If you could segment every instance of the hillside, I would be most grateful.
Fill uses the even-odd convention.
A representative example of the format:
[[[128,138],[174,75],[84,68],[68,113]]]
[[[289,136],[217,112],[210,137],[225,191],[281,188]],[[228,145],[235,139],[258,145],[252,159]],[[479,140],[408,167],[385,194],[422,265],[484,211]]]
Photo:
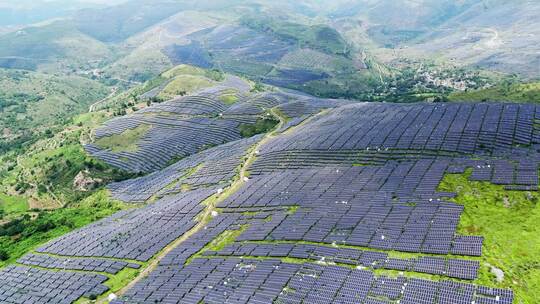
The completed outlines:
[[[36,303],[113,304],[189,303],[198,304],[244,303],[305,304],[540,304],[540,136],[539,3],[528,0],[297,0],[108,0],[0,0],[0,304]]]
[[[75,30],[70,23],[56,22],[49,25],[23,28],[17,31],[0,36],[0,67],[6,68],[47,71],[60,71],[64,72],[87,69],[97,66],[99,62],[107,59],[111,54],[109,47],[98,41]]]
[[[222,302],[244,297],[241,290],[249,290],[246,300],[291,302],[295,299],[380,299],[415,304],[429,289],[429,297],[481,302],[497,297],[500,303],[533,303],[539,296],[536,291],[537,277],[534,270],[525,266],[538,260],[535,243],[538,190],[538,157],[534,148],[539,138],[534,105],[487,103],[406,105],[357,103],[322,99],[282,92],[243,92],[236,102],[230,103],[219,97],[231,87],[219,85],[191,95],[153,104],[131,114],[108,121],[95,131],[97,141],[85,147],[91,154],[112,166],[129,170],[154,172],[143,177],[112,183],[107,186],[113,198],[132,204],[134,209],[123,211],[46,243],[2,270],[2,286],[10,286],[19,272],[30,272],[20,295],[24,297],[24,290],[36,287],[34,278],[51,275],[62,282],[84,263],[107,262],[78,272],[75,280],[86,283],[72,295],[72,300],[104,299],[112,291],[121,298],[111,303],[161,302],[184,297],[196,297],[201,300],[220,297]],[[271,117],[279,123],[264,130],[239,137],[233,120],[251,125],[259,117]],[[300,282],[312,273],[314,287],[324,283],[329,273],[341,283],[328,293],[318,293]],[[175,277],[213,277],[212,288],[201,293],[191,291],[208,285],[204,280],[188,280],[178,286]],[[347,293],[346,288],[353,281],[365,285],[363,293]],[[270,289],[265,282],[249,279],[260,274],[274,282]],[[212,124],[224,124],[215,131],[204,133]],[[185,66],[166,74],[186,73]],[[394,289],[380,289],[383,281],[392,285]],[[165,280],[163,285],[155,285],[156,280]],[[198,141],[192,149],[194,133]],[[148,127],[136,134],[141,125]],[[51,271],[63,264],[61,271]]]
[[[511,102],[527,102],[540,103],[540,83],[536,82],[530,83],[511,83],[503,84],[491,88],[479,90],[473,90],[465,92],[454,93],[449,96],[449,99],[453,101],[488,101]]]
[[[80,141],[89,141],[91,130],[112,117],[107,112],[77,115],[66,121],[55,125],[56,132],[35,138],[32,142],[27,142],[24,147],[15,152],[3,153],[0,159],[0,238],[0,267],[13,262],[25,253],[51,239],[110,215],[119,210],[131,207],[118,201],[113,200],[105,189],[106,183],[136,177],[136,175],[120,171],[87,155]]]
[[[112,0],[108,1],[96,0],[90,0],[86,1],[82,0],[52,0],[42,3],[38,1],[26,0],[13,1],[3,0],[0,3],[0,26],[21,26],[33,24],[46,21],[51,19],[67,17],[75,11],[84,8],[99,8],[105,5],[113,5],[121,2],[124,0]]]
[[[77,29],[86,34],[102,42],[120,42],[156,23],[178,12],[184,8],[184,4],[180,1],[163,0],[157,1],[138,0],[134,1],[130,1],[112,7],[100,9],[87,9],[78,11],[73,18]]]
[[[67,120],[74,115],[86,111],[90,104],[106,96],[109,92],[108,88],[97,82],[77,76],[57,76],[20,70],[12,70],[0,69],[0,85],[2,89],[0,93],[0,126],[2,133],[0,140],[0,151],[4,152],[17,149],[21,145],[34,139],[52,134],[55,126]]]
[[[320,97],[380,100],[387,96],[394,100],[393,92],[402,88],[411,78],[395,86],[395,77],[405,69],[435,63],[438,69],[466,68],[472,71],[480,69],[493,72],[513,73],[532,79],[537,73],[536,25],[533,16],[538,8],[536,4],[468,1],[434,1],[408,2],[398,6],[395,1],[364,1],[352,3],[343,0],[326,6],[313,1],[262,3],[258,1],[201,2],[132,0],[105,8],[88,8],[74,11],[63,20],[23,28],[0,36],[0,62],[0,66],[43,71],[92,75],[107,84],[128,88],[157,76],[160,72],[179,64],[188,64],[200,67],[217,69],[269,84],[304,91]],[[407,101],[444,96],[452,85],[432,88],[421,82],[423,88]],[[512,16],[502,23],[500,16]],[[521,28],[521,33],[514,33],[514,28]],[[494,76],[490,83],[496,83],[498,76]],[[406,84],[406,90],[416,89]]]
[[[528,78],[537,78],[539,57],[537,38],[538,34],[538,16],[540,5],[533,1],[439,1],[423,0],[421,1],[408,1],[404,4],[396,1],[365,1],[364,5],[359,4],[357,10],[350,11],[337,22],[341,28],[359,42],[364,44],[381,60],[386,63],[393,63],[414,60],[436,59],[463,66],[467,66],[511,74],[516,74]]]

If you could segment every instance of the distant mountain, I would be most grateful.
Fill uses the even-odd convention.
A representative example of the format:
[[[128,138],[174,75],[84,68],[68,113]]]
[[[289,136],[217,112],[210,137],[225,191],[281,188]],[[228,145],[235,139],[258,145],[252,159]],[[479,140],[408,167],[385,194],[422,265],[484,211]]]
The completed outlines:
[[[334,20],[346,35],[360,32],[366,34],[353,36],[366,45],[373,44],[371,51],[376,56],[387,63],[403,59],[431,59],[447,61],[457,65],[482,68],[505,73],[515,73],[528,78],[537,78],[540,73],[540,18],[540,2],[523,0],[513,1],[486,0],[440,1],[427,0],[415,1],[392,1],[388,0],[372,1],[366,0],[344,15],[335,10],[332,14],[339,16]]]
[[[105,60],[112,54],[109,47],[103,43],[93,38],[78,31],[69,23],[59,21],[49,25],[28,27],[0,36],[0,67],[32,70],[67,71],[85,69],[92,67]]]
[[[97,3],[84,3],[65,5],[61,20],[43,25],[23,28],[0,29],[0,67],[35,70],[80,72],[98,68],[102,74],[120,81],[142,82],[177,64],[187,63],[244,75],[259,81],[292,87],[327,96],[357,96],[359,92],[385,83],[380,78],[390,74],[384,65],[400,68],[409,61],[436,61],[473,69],[477,68],[534,78],[538,77],[540,61],[539,25],[540,3],[529,1],[432,0],[404,1],[380,0],[340,0],[329,2],[306,0],[293,2],[280,0],[270,2],[257,0],[214,1],[132,0],[101,9]],[[37,8],[23,1],[19,6],[0,6],[6,9],[16,10]],[[52,1],[51,9],[61,2]]]
[[[66,17],[73,13],[74,11],[85,8],[98,8],[118,4],[127,0],[55,0],[45,1],[23,0],[20,1],[0,0],[0,26],[27,25],[44,21],[49,19]]]
[[[178,1],[164,0],[148,1],[150,0],[134,0],[112,7],[100,9],[87,9],[79,11],[73,16],[76,28],[82,32],[99,40],[105,42],[120,42],[150,26],[155,24],[185,8],[184,4]]]

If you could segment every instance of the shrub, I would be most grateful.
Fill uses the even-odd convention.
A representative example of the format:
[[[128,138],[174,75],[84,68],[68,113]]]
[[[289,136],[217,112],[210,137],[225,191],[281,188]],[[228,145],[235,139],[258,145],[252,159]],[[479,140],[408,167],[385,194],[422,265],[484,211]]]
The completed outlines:
[[[274,128],[279,122],[278,120],[271,118],[261,118],[257,120],[255,124],[244,124],[240,125],[240,133],[242,137],[250,137],[259,134],[268,132]]]
[[[9,259],[10,257],[9,253],[5,250],[4,249],[0,249],[0,261],[5,261]]]

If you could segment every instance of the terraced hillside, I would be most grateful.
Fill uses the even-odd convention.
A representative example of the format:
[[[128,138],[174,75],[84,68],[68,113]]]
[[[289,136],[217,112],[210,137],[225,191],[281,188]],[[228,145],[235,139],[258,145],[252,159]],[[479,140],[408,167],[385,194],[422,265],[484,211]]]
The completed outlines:
[[[8,303],[84,303],[96,299],[100,303],[432,303],[535,303],[540,297],[538,290],[537,254],[538,172],[540,137],[540,107],[534,105],[486,103],[411,104],[377,104],[317,99],[285,92],[239,94],[236,104],[218,103],[219,97],[209,91],[172,100],[126,117],[113,120],[95,132],[98,138],[142,125],[150,126],[147,134],[135,142],[137,151],[117,153],[91,146],[86,149],[108,163],[130,170],[154,171],[149,175],[109,185],[113,197],[129,203],[143,203],[137,208],[125,210],[49,242],[0,271],[0,301]],[[272,131],[241,139],[235,126],[239,123],[250,124],[261,114],[280,120]],[[193,127],[194,121],[208,121],[201,130]],[[167,166],[178,155],[184,158]]]
[[[130,115],[120,117],[110,121],[95,131],[95,143],[86,145],[86,149],[90,154],[119,168],[131,172],[152,172],[162,168],[175,161],[197,153],[205,149],[241,139],[259,132],[252,130],[266,121],[271,122],[269,110],[277,106],[290,121],[289,126],[299,123],[309,115],[327,107],[331,107],[347,102],[310,98],[291,93],[252,93],[250,84],[237,77],[227,76],[225,81],[198,91],[193,95],[183,96],[145,108]],[[169,83],[158,96],[162,95]]]

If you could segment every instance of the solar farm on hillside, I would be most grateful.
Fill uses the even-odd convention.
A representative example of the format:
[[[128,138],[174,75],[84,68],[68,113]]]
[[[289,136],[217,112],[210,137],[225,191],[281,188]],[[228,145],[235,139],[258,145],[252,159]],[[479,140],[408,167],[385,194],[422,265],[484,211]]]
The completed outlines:
[[[496,103],[458,104],[405,104],[363,103],[315,98],[287,91],[255,93],[236,88],[235,103],[226,103],[219,97],[231,87],[218,86],[152,106],[133,114],[111,120],[94,132],[96,141],[144,126],[146,130],[131,151],[116,151],[91,143],[85,147],[88,153],[120,169],[147,174],[141,177],[108,185],[113,197],[139,207],[118,213],[49,242],[0,271],[0,303],[72,303],[83,298],[105,300],[110,291],[104,284],[111,276],[128,269],[140,271],[130,284],[117,292],[110,303],[343,303],[388,304],[511,304],[514,300],[513,290],[477,285],[484,244],[483,235],[458,233],[459,220],[468,207],[452,202],[455,193],[439,191],[439,187],[446,174],[467,174],[470,181],[484,181],[516,191],[537,191],[540,138],[540,106]],[[280,122],[271,132],[243,137],[240,129],[266,117],[272,117]],[[170,50],[180,56],[184,50]]]

